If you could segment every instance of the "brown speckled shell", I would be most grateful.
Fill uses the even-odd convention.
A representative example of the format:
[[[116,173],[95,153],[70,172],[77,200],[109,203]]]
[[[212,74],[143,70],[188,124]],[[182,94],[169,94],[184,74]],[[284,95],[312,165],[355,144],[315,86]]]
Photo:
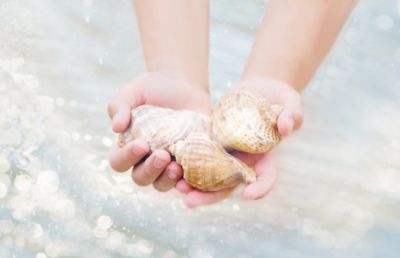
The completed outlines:
[[[277,129],[277,118],[283,108],[278,105],[272,105],[263,97],[255,93],[241,89],[227,94],[218,102],[213,112],[211,126],[213,140],[217,141],[223,145],[226,150],[237,150],[249,153],[263,153],[270,150],[280,141],[281,137]]]
[[[191,132],[199,132],[208,133],[209,129],[209,117],[199,113],[186,110],[179,111],[166,108],[162,108],[149,105],[143,105],[136,108],[131,111],[131,122],[127,130],[119,135],[118,142],[121,147],[128,142],[137,139],[145,140],[150,146],[151,151],[158,149],[163,149],[167,150],[170,145],[178,141],[186,138]]]
[[[152,151],[159,149],[165,149],[175,156],[177,162],[183,167],[185,180],[191,185],[198,189],[206,191],[216,191],[227,188],[233,187],[242,182],[247,184],[255,182],[256,178],[255,172],[245,164],[229,154],[226,150],[237,150],[249,153],[263,153],[268,151],[278,143],[281,137],[277,129],[277,119],[283,107],[277,105],[271,105],[261,96],[246,90],[236,90],[223,97],[216,105],[211,120],[207,116],[194,112],[185,110],[179,111],[147,105],[141,106],[131,111],[131,122],[129,128],[119,135],[119,142],[121,146],[132,140],[141,139],[148,143]]]
[[[256,178],[255,172],[245,164],[229,154],[224,150],[222,146],[211,140],[208,135],[201,133],[192,133],[184,140],[178,142],[170,147],[170,151],[176,158],[177,163],[181,165],[184,171],[184,178],[186,182],[198,189],[206,191],[216,191],[227,188],[233,187],[243,182],[248,184],[255,182]]]

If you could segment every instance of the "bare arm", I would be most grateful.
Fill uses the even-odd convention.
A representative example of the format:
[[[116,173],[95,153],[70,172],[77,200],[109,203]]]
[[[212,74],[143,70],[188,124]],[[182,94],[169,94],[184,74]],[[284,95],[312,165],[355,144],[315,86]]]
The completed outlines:
[[[146,67],[146,73],[120,89],[118,93],[113,97],[108,106],[108,111],[111,121],[113,130],[117,133],[124,131],[130,123],[130,110],[140,105],[148,104],[175,109],[189,109],[208,114],[211,108],[208,86],[208,39],[209,13],[207,0],[135,0],[134,4],[140,32]],[[141,186],[152,184],[158,191],[166,191],[172,188],[182,176],[182,170],[165,150],[156,150],[143,161],[150,150],[146,142],[138,140],[134,140],[121,148],[117,146],[111,151],[110,158],[111,167],[117,171],[125,171],[133,167],[132,178],[135,183]]]
[[[341,28],[345,22],[357,0],[271,0],[260,28],[241,79],[237,84],[237,88],[247,88],[258,92],[271,102],[282,105],[284,109],[278,120],[278,130],[283,136],[287,136],[300,127],[303,115],[302,99],[299,93],[311,79],[319,65],[333,44]],[[276,171],[273,164],[273,151],[265,154],[257,155],[238,153],[234,154],[247,163],[253,166],[257,174],[257,182],[246,186],[242,195],[244,199],[255,200],[264,197],[273,187],[276,177]],[[186,203],[192,207],[216,202],[225,198],[230,194],[230,190],[208,193],[193,190],[186,196]]]
[[[145,60],[148,71],[166,71],[183,77],[192,83],[202,85],[203,87],[208,86],[208,41],[209,19],[209,2],[201,0],[171,0],[167,1],[159,0],[134,0],[134,4],[137,16],[141,37]]]
[[[284,81],[298,90],[303,89],[313,76],[319,65],[333,44],[339,32],[356,3],[356,0],[298,0],[294,1],[290,0],[271,0],[267,9],[266,14],[258,33],[245,69],[242,78],[244,80],[255,77],[269,77]]]

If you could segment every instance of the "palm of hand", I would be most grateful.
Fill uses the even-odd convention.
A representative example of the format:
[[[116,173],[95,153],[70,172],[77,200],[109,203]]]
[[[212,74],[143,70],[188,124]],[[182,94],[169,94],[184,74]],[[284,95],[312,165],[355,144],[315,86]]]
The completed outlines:
[[[302,100],[299,93],[289,86],[281,82],[274,80],[266,80],[255,80],[239,83],[236,87],[242,87],[259,92],[262,95],[271,103],[282,105],[284,108],[278,119],[278,129],[281,135],[285,137],[291,134],[293,130],[298,129],[301,125],[303,113]],[[254,183],[245,187],[242,195],[244,199],[251,200],[255,200],[263,197],[270,192],[276,180],[276,171],[274,167],[273,160],[274,151],[255,155],[238,152],[231,153],[255,169],[257,176],[257,181]],[[184,181],[182,180],[177,183],[176,188],[181,192],[186,194],[185,201],[188,207],[194,207],[214,203],[224,199],[234,190],[228,189],[216,192],[204,192],[194,189]]]
[[[116,102],[126,102],[131,109],[137,106],[144,104],[154,105],[167,108],[178,109],[187,109],[206,113],[210,113],[211,106],[208,92],[205,90],[200,90],[184,80],[167,74],[159,73],[153,73],[151,74],[146,74],[136,79],[136,80],[122,88],[110,103],[109,108],[110,117],[119,106]]]
[[[139,78],[132,83],[124,87],[113,99],[108,107],[109,114],[112,119],[112,127],[115,132],[121,132],[126,129],[130,121],[130,110],[140,105],[148,104],[175,109],[187,109],[209,114],[211,109],[209,93],[205,90],[200,90],[184,80],[164,74],[148,74]],[[188,207],[194,207],[217,202],[227,197],[234,189],[227,189],[216,192],[202,192],[193,188],[182,179],[182,168],[174,162],[171,162],[171,158],[167,151],[157,150],[143,163],[139,163],[149,150],[146,142],[135,141],[128,144],[121,149],[116,148],[111,152],[110,163],[116,171],[124,171],[135,165],[132,177],[137,184],[142,186],[153,184],[155,188],[161,191],[166,191],[175,185],[178,191],[186,194],[185,201]],[[284,110],[280,115],[278,121],[278,130],[284,136],[290,135],[292,131],[300,127],[303,113],[300,94],[289,86],[282,82],[268,79],[256,79],[239,83],[236,88],[244,87],[260,93],[270,102],[284,106]],[[254,168],[257,175],[257,182],[247,186],[243,193],[243,198],[251,200],[258,199],[264,196],[272,189],[276,176],[276,172],[273,165],[273,152],[255,155],[237,152],[231,153]],[[162,166],[154,165],[157,158],[164,161]],[[138,155],[137,150],[141,150]]]
[[[131,110],[140,105],[146,104],[175,109],[187,109],[208,114],[211,108],[209,95],[206,89],[202,90],[198,87],[194,87],[185,80],[167,74],[155,73],[144,75],[121,89],[108,106],[108,111],[109,115],[112,120],[112,127],[115,133],[123,132],[128,126],[130,122],[130,114]],[[135,140],[120,148],[116,145],[112,150],[110,156],[110,165],[114,170],[122,172],[127,170],[134,166],[132,170],[132,178],[135,183],[141,186],[145,186],[152,184],[158,191],[166,191],[173,187],[183,174],[181,167],[175,162],[171,160],[170,154],[164,150],[155,150],[144,162],[143,160],[150,150],[148,144],[141,140]]]

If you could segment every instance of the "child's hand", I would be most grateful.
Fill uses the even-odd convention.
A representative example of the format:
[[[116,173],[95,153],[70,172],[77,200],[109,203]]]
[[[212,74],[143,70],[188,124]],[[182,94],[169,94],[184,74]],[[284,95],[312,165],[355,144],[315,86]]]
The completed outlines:
[[[272,103],[284,106],[284,109],[278,119],[278,129],[281,135],[285,137],[289,136],[292,132],[301,126],[303,116],[302,97],[297,91],[285,83],[280,81],[266,78],[259,78],[243,81],[237,84],[235,88],[246,88],[261,94]],[[235,152],[233,154],[244,162],[253,167],[257,175],[257,181],[245,187],[242,195],[244,199],[251,200],[259,199],[265,196],[272,188],[276,179],[276,171],[273,164],[273,155],[274,151],[263,154],[250,154]],[[214,203],[223,200],[231,193],[233,189],[227,189],[216,192],[202,192],[194,189],[183,180],[180,180],[175,187],[182,193],[186,193],[185,202],[188,207],[194,207]]]
[[[108,113],[110,117],[113,131],[117,133],[123,132],[128,126],[130,122],[130,111],[136,107],[145,104],[153,105],[175,109],[187,109],[208,114],[210,113],[210,97],[207,91],[207,87],[196,87],[184,79],[164,73],[148,73],[122,88],[112,99],[108,106]],[[132,178],[135,183],[141,186],[153,184],[154,188],[160,191],[167,191],[175,186],[176,182],[182,177],[182,168],[175,162],[171,162],[171,158],[168,152],[164,150],[155,150],[145,161],[141,162],[143,158],[149,153],[149,145],[145,142],[138,139],[127,144],[122,148],[115,146],[112,150],[110,156],[110,164],[113,169],[120,172],[128,170],[133,166],[136,166],[132,172]]]

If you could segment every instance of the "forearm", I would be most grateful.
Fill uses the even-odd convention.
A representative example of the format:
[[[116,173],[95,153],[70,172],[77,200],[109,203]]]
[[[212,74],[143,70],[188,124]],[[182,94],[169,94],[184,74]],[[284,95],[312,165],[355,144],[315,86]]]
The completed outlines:
[[[208,88],[208,43],[209,11],[209,2],[206,0],[172,0],[168,1],[158,0],[134,0],[134,4],[139,26],[146,67],[149,72],[160,71],[169,72],[182,77],[191,82],[204,88]]]
[[[258,33],[245,69],[242,78],[244,80],[259,77],[269,77],[284,81],[298,90],[302,90],[310,80],[321,62],[333,44],[339,32],[357,1],[353,0],[300,0],[296,1],[288,0],[271,0],[267,9],[266,14]]]

